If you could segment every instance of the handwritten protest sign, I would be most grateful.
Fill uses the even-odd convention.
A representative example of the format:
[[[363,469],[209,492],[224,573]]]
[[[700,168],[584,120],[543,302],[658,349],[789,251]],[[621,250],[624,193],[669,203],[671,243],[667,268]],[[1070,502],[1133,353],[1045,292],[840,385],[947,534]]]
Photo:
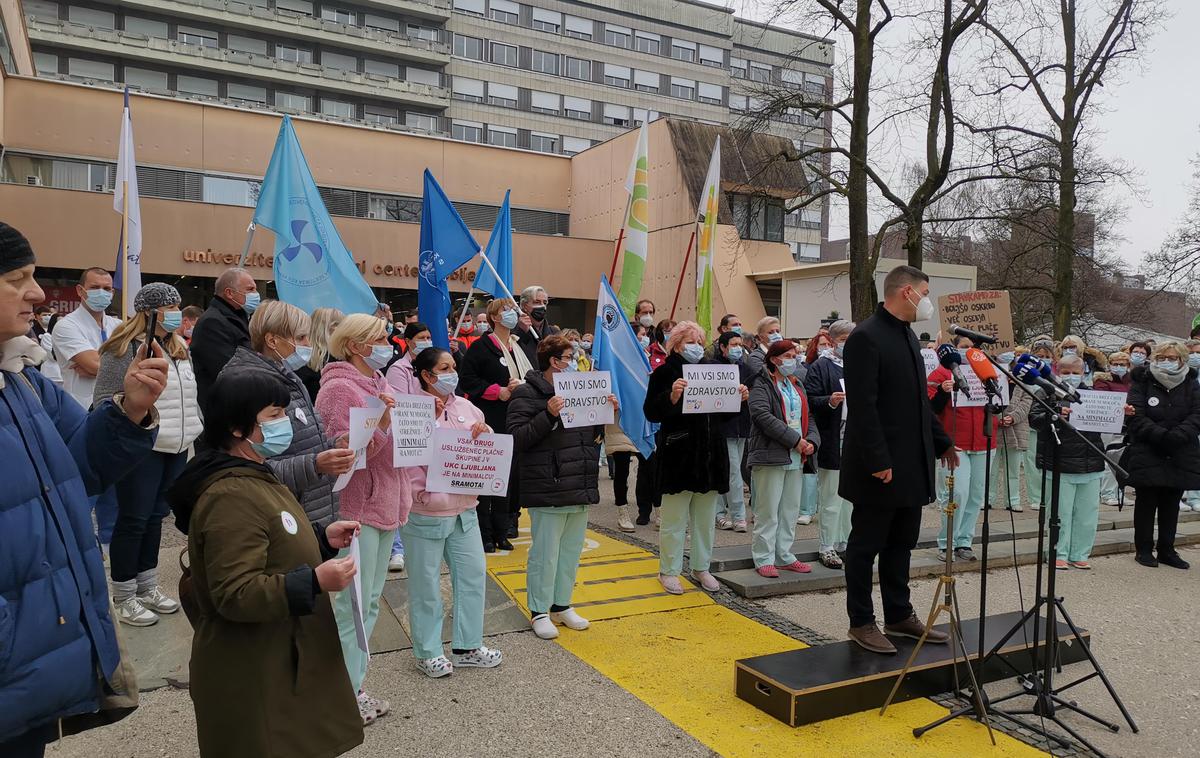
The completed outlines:
[[[986,403],[986,392],[981,381],[969,367],[964,367],[962,371],[968,385],[968,393],[964,394],[961,390],[956,393],[955,403],[959,407],[983,407]],[[1000,389],[1000,405],[1008,405],[1010,401],[1010,391],[1007,378],[999,374],[996,379]]]
[[[559,414],[565,428],[609,424],[614,422],[614,410],[608,399],[612,393],[610,373],[606,371],[592,372],[559,372],[554,374],[554,383],[555,395],[564,399],[565,403]]]
[[[431,492],[467,494],[489,496],[503,496],[507,493],[513,448],[512,435],[484,433],[474,440],[468,430],[438,429],[433,434],[432,461],[428,469],[426,489]]]
[[[688,383],[683,395],[683,414],[691,414],[717,412],[735,412],[740,408],[741,400],[739,390],[740,383],[738,367],[734,365],[702,364],[702,365],[683,365],[683,379]]]
[[[435,425],[435,399],[428,395],[397,395],[395,399],[395,405],[392,410],[393,464],[396,467],[428,465],[432,459],[432,452],[430,446]]]
[[[1125,419],[1124,410],[1127,401],[1125,393],[1079,389],[1079,394],[1083,402],[1071,404],[1070,423],[1078,431],[1097,432],[1111,434],[1118,434],[1122,431]]]
[[[931,349],[922,349],[920,352],[924,362],[926,377],[940,366],[936,351]]]
[[[346,487],[356,471],[366,468],[366,449],[379,422],[386,410],[386,405],[377,398],[368,398],[366,407],[349,408],[349,419],[348,447],[356,452],[355,464],[350,471],[339,476],[332,488],[334,492],[339,492]]]
[[[1010,296],[1007,291],[980,290],[959,293],[938,297],[939,323],[943,339],[952,339],[951,326],[956,325],[999,339],[997,344],[987,346],[989,351],[1003,352],[1014,349],[1015,344]]]

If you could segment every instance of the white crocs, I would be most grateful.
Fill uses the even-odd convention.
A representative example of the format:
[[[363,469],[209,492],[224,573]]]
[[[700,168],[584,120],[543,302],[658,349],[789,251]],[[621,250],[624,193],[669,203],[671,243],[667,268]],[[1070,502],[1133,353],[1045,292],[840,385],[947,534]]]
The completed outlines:
[[[589,621],[580,616],[573,608],[568,608],[560,612],[551,611],[549,615],[551,621],[556,624],[563,625],[573,630],[578,631],[586,630],[589,626]]]
[[[434,658],[416,660],[416,668],[429,677],[434,679],[444,677],[453,673],[454,667],[451,662],[446,656],[442,655]]]

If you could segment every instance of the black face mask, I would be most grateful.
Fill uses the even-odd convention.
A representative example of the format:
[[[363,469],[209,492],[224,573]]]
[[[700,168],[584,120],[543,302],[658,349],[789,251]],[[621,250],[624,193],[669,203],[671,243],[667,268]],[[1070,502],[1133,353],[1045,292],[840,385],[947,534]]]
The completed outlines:
[[[546,312],[547,311],[546,307],[539,306],[533,308],[530,313],[532,319],[536,321],[541,322],[545,320]]]

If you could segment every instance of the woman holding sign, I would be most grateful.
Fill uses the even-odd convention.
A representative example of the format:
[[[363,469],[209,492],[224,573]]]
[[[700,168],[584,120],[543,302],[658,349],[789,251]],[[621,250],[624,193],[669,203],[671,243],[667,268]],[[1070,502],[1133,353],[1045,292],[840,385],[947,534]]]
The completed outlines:
[[[650,376],[644,410],[647,420],[660,424],[654,458],[661,498],[660,557],[660,583],[669,594],[683,594],[680,578],[686,533],[690,522],[692,537],[690,561],[693,579],[709,592],[719,591],[719,585],[709,572],[718,495],[728,492],[730,462],[723,427],[731,414],[739,413],[750,393],[744,384],[739,384],[737,392],[742,400],[724,412],[684,413],[684,394],[689,384],[684,378],[684,366],[702,363],[706,341],[704,330],[696,322],[682,321],[675,325],[666,344],[667,358]]]
[[[803,488],[803,473],[815,471],[815,454],[821,439],[803,387],[797,378],[799,349],[794,342],[784,339],[771,344],[766,351],[762,372],[755,381],[749,403],[753,427],[748,450],[748,460],[752,473],[754,523],[752,553],[757,573],[768,578],[779,577],[778,568],[799,573],[809,573],[812,567],[798,560],[791,551]]]
[[[549,335],[537,345],[538,370],[527,373],[525,383],[515,390],[507,414],[507,431],[513,435],[515,452],[519,454],[519,466],[514,467],[523,503],[530,513],[532,537],[527,566],[527,592],[533,630],[542,640],[558,637],[557,624],[582,632],[590,624],[571,607],[571,598],[585,537],[588,505],[598,503],[599,444],[604,426],[582,426],[567,428],[559,413],[566,402],[554,392],[554,374],[571,370],[576,358],[571,342],[562,335]],[[610,394],[607,399],[617,411],[617,398]]]
[[[486,566],[476,510],[478,499],[472,495],[429,492],[426,488],[428,466],[415,466],[404,470],[412,491],[412,508],[407,522],[400,528],[407,546],[408,563],[409,620],[418,670],[435,679],[452,673],[455,667],[493,668],[502,662],[502,653],[482,645]],[[452,355],[445,349],[428,346],[413,358],[410,365],[423,393],[435,397],[435,425],[440,429],[469,430],[474,438],[491,431],[482,412],[466,399],[454,395],[459,381]],[[440,574],[443,557],[448,566],[453,590],[453,622],[452,655],[447,659],[442,648],[444,612]]]
[[[393,466],[393,442],[391,434],[391,414],[384,411],[361,453],[365,460],[365,467],[351,472],[349,481],[339,495],[341,516],[361,522],[359,541],[361,562],[359,567],[364,628],[369,639],[376,620],[396,529],[406,521],[411,507],[411,491],[404,473]],[[380,399],[390,408],[394,403],[388,383],[381,372],[393,355],[387,339],[387,322],[368,314],[350,314],[340,323],[330,339],[330,353],[336,360],[324,366],[317,408],[332,437],[350,433],[350,409],[367,407]],[[370,696],[361,689],[370,657],[358,646],[350,592],[340,592],[334,603],[347,670],[358,697],[359,710],[365,725],[388,712],[390,704]]]

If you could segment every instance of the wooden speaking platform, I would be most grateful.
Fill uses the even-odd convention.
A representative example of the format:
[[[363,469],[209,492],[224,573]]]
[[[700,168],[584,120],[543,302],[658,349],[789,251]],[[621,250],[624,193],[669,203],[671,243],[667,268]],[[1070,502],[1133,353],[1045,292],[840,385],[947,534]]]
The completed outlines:
[[[894,656],[869,653],[850,640],[735,661],[737,696],[793,727],[881,707],[915,646],[917,640],[888,636],[899,650]],[[898,702],[949,692],[955,688],[950,644],[924,644],[894,700]],[[1044,638],[1045,617],[1028,621],[1024,633],[1015,633],[998,654],[1020,672],[1029,673],[1033,664],[1031,651],[1035,622]],[[1021,613],[1013,612],[987,617],[985,651],[990,650],[1021,618]],[[1063,665],[1087,660],[1065,623],[1059,622],[1059,658]],[[993,658],[978,675],[982,684],[1014,677],[1013,669]],[[962,621],[968,657],[973,663],[978,657],[978,619]],[[970,682],[963,662],[958,662],[960,683]],[[1081,635],[1090,647],[1090,633],[1080,629]],[[944,623],[934,628],[949,631]]]

